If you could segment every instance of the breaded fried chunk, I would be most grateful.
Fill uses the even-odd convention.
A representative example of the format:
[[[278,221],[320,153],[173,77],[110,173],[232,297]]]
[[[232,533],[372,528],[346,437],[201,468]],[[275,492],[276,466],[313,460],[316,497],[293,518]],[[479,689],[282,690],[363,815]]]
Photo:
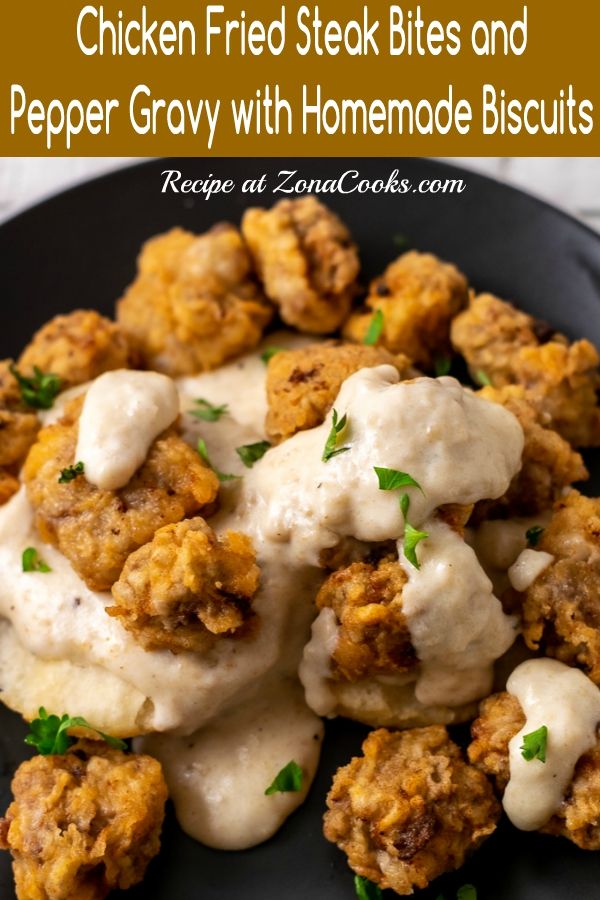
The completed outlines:
[[[587,339],[570,344],[565,337],[552,331],[547,325],[520,311],[510,304],[486,293],[473,298],[468,309],[456,317],[452,325],[451,334],[453,345],[464,357],[475,380],[480,380],[482,372],[495,388],[518,383],[526,389],[526,395],[549,424],[574,446],[598,446],[600,442],[600,411],[597,392],[600,388],[599,354]]]
[[[79,741],[65,755],[35,756],[20,765],[12,781],[13,801],[0,825],[0,847],[11,852],[18,900],[103,900],[112,889],[127,889],[142,880],[148,863],[158,853],[167,791],[160,764],[150,756],[124,753],[97,741]]]
[[[116,605],[106,609],[109,614],[117,617],[146,649],[168,648],[174,652],[186,650],[200,652],[211,645],[219,635],[230,636],[240,631],[251,615],[251,601],[258,588],[260,574],[251,540],[244,533],[228,532],[218,538],[202,518],[198,517],[158,529],[153,540],[129,556],[119,580],[111,588]]]
[[[57,316],[44,325],[34,336],[19,358],[18,367],[25,375],[30,375],[36,367],[45,372],[52,373],[60,377],[62,387],[67,388],[87,382],[110,370],[129,368],[132,360],[128,341],[120,326],[93,310],[77,310],[69,314]]]
[[[410,671],[417,667],[418,662],[406,620],[402,611],[402,593],[407,577],[398,560],[388,557],[375,564],[356,562],[334,573],[325,581],[316,598],[317,608],[322,609],[328,607],[333,609],[339,624],[337,641],[332,658],[332,676],[355,682],[364,678]]]
[[[356,281],[360,266],[357,249],[348,230],[339,217],[312,196],[299,199],[282,200],[269,210],[258,208],[248,209],[243,216],[242,231],[253,257],[266,294],[278,307],[283,322],[310,333],[323,334],[335,331],[347,316],[356,288]]]
[[[68,405],[61,421],[43,429],[28,456],[23,471],[29,499],[35,511],[35,522],[43,540],[58,547],[92,590],[108,590],[119,577],[129,555],[152,539],[160,526],[178,522],[215,500],[219,484],[215,473],[205,465],[196,452],[171,428],[158,437],[151,446],[145,461],[125,487],[115,491],[99,490],[81,475],[68,483],[59,483],[60,472],[73,464],[77,444],[78,422],[84,398],[79,396]]]
[[[11,360],[2,360],[0,364],[0,467],[18,466],[23,460],[36,437],[39,427],[39,422],[36,412],[23,402],[18,384],[10,370]]]
[[[362,368],[386,364],[393,365],[403,376],[411,374],[410,361],[404,356],[394,356],[382,347],[375,347],[330,341],[294,350],[282,350],[272,356],[268,364],[267,385],[268,412],[266,422],[267,434],[272,442],[278,442],[291,436],[298,431],[313,428],[323,422],[333,403],[344,380]]]
[[[547,655],[583,669],[596,684],[600,684],[600,499],[584,497],[575,490],[556,503],[552,517],[536,548],[553,555],[554,560],[523,594],[523,625],[525,642],[532,649],[542,648]]]
[[[549,509],[561,495],[565,487],[590,477],[581,456],[569,443],[550,427],[544,424],[545,416],[528,400],[526,389],[519,385],[508,385],[501,388],[485,387],[478,395],[503,406],[515,415],[523,429],[525,439],[522,457],[522,468],[513,479],[506,494],[497,501],[483,501],[477,505],[477,515],[479,519],[492,515],[517,516],[529,516]]]
[[[595,747],[580,757],[575,768],[574,773],[558,812],[539,830],[544,833],[565,837],[584,850],[600,850],[600,737]],[[499,791],[503,792],[510,778],[509,755],[509,742],[524,726],[526,719],[518,699],[504,692],[491,696],[482,702],[479,716],[472,725],[472,742],[468,750],[469,760],[480,770],[493,779]]]
[[[402,255],[388,266],[384,273],[372,282],[366,302],[369,312],[357,312],[350,316],[344,328],[344,337],[362,343],[376,313],[382,314],[382,328],[378,343],[393,353],[404,353],[417,365],[429,370],[433,369],[436,358],[446,356],[450,349],[449,333],[451,320],[467,304],[468,286],[465,276],[453,265],[442,261],[432,254],[411,251]]]
[[[232,225],[221,222],[200,237],[177,228],[149,240],[143,247],[138,260],[138,275],[117,305],[117,319],[146,366],[174,377],[212,369],[229,359],[253,348],[259,342],[264,328],[272,317],[272,308],[265,300],[253,275],[251,258],[238,230]]]
[[[324,835],[344,851],[352,870],[385,889],[389,887],[401,895],[413,894],[414,888],[424,888],[441,874],[460,868],[468,854],[474,850],[495,830],[501,809],[484,774],[463,760],[461,750],[449,739],[445,726],[431,726],[402,732],[392,732],[382,729],[371,732],[362,746],[364,756],[353,759],[350,764],[338,770],[327,798],[328,811],[324,820]]]
[[[19,482],[18,478],[6,469],[0,468],[0,506],[7,502],[19,489]]]

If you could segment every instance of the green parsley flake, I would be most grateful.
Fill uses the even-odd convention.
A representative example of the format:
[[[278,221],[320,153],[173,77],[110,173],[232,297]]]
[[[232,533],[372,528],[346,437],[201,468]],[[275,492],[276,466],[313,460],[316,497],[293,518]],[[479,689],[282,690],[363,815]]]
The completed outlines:
[[[534,525],[527,530],[525,535],[528,543],[529,547],[534,548],[537,546],[545,529],[543,526],[538,525]]]
[[[293,760],[280,770],[270,786],[265,791],[265,795],[271,795],[276,793],[297,792],[302,791],[303,779],[303,769]]]
[[[40,755],[64,754],[67,750],[77,739],[72,737],[68,734],[68,729],[72,727],[84,727],[92,730],[114,749],[126,750],[127,746],[124,741],[114,738],[94,728],[82,717],[71,717],[65,714],[61,717],[54,715],[49,715],[42,706],[39,710],[39,717],[31,722],[29,734],[25,737],[25,743],[35,747]]]
[[[52,571],[50,567],[40,557],[37,549],[33,547],[29,547],[24,550],[22,556],[22,568],[23,572],[34,572],[47,573]]]
[[[488,375],[484,371],[480,370],[475,374],[475,380],[482,386],[491,386],[492,383]]]
[[[84,463],[80,461],[75,464],[75,465],[62,469],[57,483],[64,484],[71,482],[84,473]]]
[[[535,731],[523,736],[523,743],[521,747],[522,757],[527,761],[537,759],[543,763],[546,763],[546,755],[548,734],[548,730],[547,726],[543,725]]]
[[[421,568],[416,555],[416,548],[419,543],[429,537],[428,533],[416,529],[408,522],[407,518],[410,502],[408,495],[405,492],[400,499],[400,505],[405,521],[403,548],[404,556],[417,570]]]
[[[420,484],[408,474],[398,470],[375,466],[374,469],[378,478],[380,490],[390,491],[405,487],[412,486],[417,488],[422,491]]]
[[[384,315],[382,310],[378,309],[373,314],[363,341],[364,345],[371,346],[376,344],[382,333],[384,325]]]
[[[268,346],[260,355],[261,360],[267,365],[272,358],[274,356],[283,350],[284,348],[279,347],[275,346]]]
[[[22,399],[26,405],[33,408],[46,410],[52,407],[55,399],[61,388],[61,380],[59,376],[49,373],[42,372],[38,367],[34,366],[34,373],[32,377],[23,376],[14,365],[10,365],[10,372],[18,383]]]
[[[246,445],[236,448],[236,451],[245,467],[252,468],[255,463],[260,460],[271,446],[271,445],[267,440]]]
[[[460,887],[457,892],[457,900],[477,900],[477,891],[475,887],[471,884],[465,884]]]
[[[204,439],[199,438],[197,445],[197,452],[203,460],[214,472],[217,476],[220,482],[225,482],[235,480],[241,477],[236,475],[223,473],[214,467],[210,460]]]
[[[354,880],[354,884],[356,895],[359,900],[382,900],[382,892],[378,885],[375,884],[368,879],[359,875],[355,875]]]
[[[434,369],[436,377],[447,376],[451,370],[452,362],[451,358],[447,356],[437,357],[434,361]]]
[[[322,456],[322,461],[327,462],[335,456],[350,450],[350,446],[345,446],[337,448],[338,439],[347,427],[347,417],[345,414],[340,420],[334,407],[332,414],[332,426],[326,441]]]
[[[217,406],[202,398],[194,401],[198,409],[188,411],[190,415],[197,419],[208,422],[214,422],[219,421],[222,416],[228,414],[228,404]]]

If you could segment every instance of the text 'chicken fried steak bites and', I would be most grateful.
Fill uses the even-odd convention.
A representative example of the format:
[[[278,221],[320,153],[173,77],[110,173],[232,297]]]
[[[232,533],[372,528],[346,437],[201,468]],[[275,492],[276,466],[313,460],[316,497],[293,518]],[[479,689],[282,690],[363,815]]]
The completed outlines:
[[[19,766],[13,782],[14,800],[0,826],[0,846],[12,852],[18,900],[94,900],[138,882],[158,848],[167,787],[183,830],[209,847],[247,849],[269,838],[304,800],[316,773],[325,717],[343,716],[372,727],[359,756],[337,771],[327,801],[324,835],[345,853],[362,891],[389,888],[404,896],[457,868],[496,828],[502,804],[516,827],[565,836],[586,849],[599,849],[600,743],[600,505],[571,487],[589,476],[577,447],[600,446],[598,354],[586,339],[572,343],[503,300],[473,293],[460,270],[428,253],[405,252],[374,280],[361,307],[358,251],[343,221],[312,197],[245,211],[241,225],[217,224],[201,236],[175,228],[144,243],[135,279],[117,303],[117,322],[85,309],[59,316],[40,329],[18,360],[0,363],[0,677],[3,702],[29,720],[40,755]],[[445,728],[475,719],[469,761]],[[464,385],[448,374],[454,352],[463,355],[474,381]],[[121,738],[135,738],[133,753],[121,747]]]

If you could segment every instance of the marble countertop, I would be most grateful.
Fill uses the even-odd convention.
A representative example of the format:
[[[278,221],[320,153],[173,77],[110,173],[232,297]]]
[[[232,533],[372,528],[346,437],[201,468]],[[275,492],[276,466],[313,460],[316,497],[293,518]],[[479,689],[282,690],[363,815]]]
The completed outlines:
[[[573,214],[600,232],[600,157],[519,157],[487,157],[482,158],[457,158],[445,160],[491,176],[526,190]],[[0,222],[47,196],[87,179],[138,161],[134,158],[90,157],[2,157],[0,161]]]

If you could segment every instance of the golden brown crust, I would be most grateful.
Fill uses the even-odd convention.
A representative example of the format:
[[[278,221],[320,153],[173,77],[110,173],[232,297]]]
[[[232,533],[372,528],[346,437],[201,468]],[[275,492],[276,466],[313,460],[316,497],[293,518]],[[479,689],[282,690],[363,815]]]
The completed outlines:
[[[19,358],[18,369],[29,376],[37,366],[42,372],[55,374],[60,377],[62,389],[85,383],[110,370],[129,368],[133,363],[132,354],[126,336],[118,325],[93,310],[77,310],[69,314],[56,316],[38,330]]]
[[[482,371],[496,388],[518,383],[525,388],[527,399],[531,401],[545,421],[575,446],[596,446],[600,444],[600,411],[597,393],[600,387],[599,355],[589,340],[582,340],[569,344],[566,338],[508,303],[488,294],[473,297],[468,309],[455,318],[451,333],[453,346],[464,356],[475,380]]]
[[[394,356],[383,348],[330,341],[295,350],[283,350],[275,354],[269,361],[267,375],[267,387],[268,410],[266,422],[267,434],[271,441],[277,442],[290,437],[298,431],[313,428],[323,422],[335,399],[344,380],[352,374],[362,368],[386,364],[394,366],[402,376],[412,374],[409,360],[403,356]]]
[[[402,590],[408,578],[397,559],[387,558],[374,565],[359,561],[333,574],[325,581],[316,598],[317,608],[332,607],[339,623],[338,638],[332,660],[333,677],[354,681],[383,674],[391,675],[415,670],[418,663],[402,608]]]
[[[198,517],[158,529],[152,540],[129,556],[119,579],[111,588],[116,605],[106,609],[108,613],[119,618],[122,623],[146,649],[169,649],[175,652],[187,650],[200,652],[210,646],[218,636],[236,634],[251,617],[251,601],[258,588],[260,574],[251,540],[243,533],[229,532],[217,538],[205,521]]]
[[[433,369],[436,358],[446,356],[450,351],[450,321],[467,304],[468,286],[465,276],[453,265],[442,261],[434,255],[412,251],[402,255],[388,266],[383,275],[373,281],[366,302],[371,312],[355,312],[348,320],[344,328],[344,337],[362,343],[376,311],[383,313],[383,329],[378,343],[393,353],[405,353],[415,364],[429,370]]]
[[[501,388],[486,387],[478,393],[486,399],[500,404],[514,414],[523,428],[525,441],[522,457],[522,468],[513,479],[506,494],[497,501],[483,501],[477,505],[477,520],[496,515],[511,516],[529,516],[549,509],[562,494],[564,489],[575,482],[587,479],[589,475],[582,458],[560,434],[544,424],[546,419],[528,398],[525,388],[519,385],[508,385]]]
[[[596,684],[600,684],[600,499],[585,497],[574,491],[556,503],[552,517],[536,548],[554,555],[554,561],[538,577],[523,595],[524,640],[531,649],[543,648],[544,652],[570,665],[580,666]]]
[[[283,322],[310,333],[323,334],[335,331],[347,316],[356,287],[355,283],[360,267],[357,250],[346,227],[336,215],[312,196],[293,200],[282,200],[269,210],[257,208],[247,209],[242,220],[242,232],[252,254],[266,294],[277,305]]]
[[[7,502],[18,490],[20,485],[18,478],[6,469],[0,468],[0,506]]]
[[[13,801],[0,825],[0,848],[11,851],[18,900],[103,900],[112,889],[125,889],[141,881],[150,860],[158,853],[167,791],[160,764],[151,757],[111,750],[103,742],[79,741],[63,756],[36,756],[20,765],[12,781]]]
[[[233,225],[221,223],[199,237],[177,228],[151,239],[143,246],[138,262],[138,275],[117,305],[117,319],[147,367],[174,376],[185,375],[215,368],[227,360],[255,347],[272,316],[272,308],[266,303],[253,275],[251,259],[239,232]]]
[[[391,732],[381,729],[370,733],[363,745],[363,755],[338,770],[327,798],[328,811],[325,815],[324,833],[327,839],[335,843],[346,853],[350,867],[358,874],[385,888],[391,888],[401,895],[413,894],[413,888],[424,888],[439,875],[460,867],[468,854],[474,850],[495,830],[501,812],[490,784],[481,772],[464,762],[459,748],[449,738],[444,726],[432,726],[403,732]]]
[[[572,778],[558,812],[539,830],[545,833],[565,837],[583,849],[600,851],[600,737],[595,747],[581,757],[577,763]],[[487,698],[481,705],[479,718],[472,725],[473,741],[468,750],[469,760],[478,768],[493,779],[500,793],[504,790],[510,777],[509,760],[509,741],[521,730],[526,720],[518,698],[504,692]]]
[[[58,547],[92,590],[107,590],[117,580],[129,555],[152,539],[157,529],[194,514],[215,499],[219,485],[217,477],[173,429],[167,430],[154,441],[145,461],[126,486],[116,491],[99,490],[81,475],[65,485],[58,482],[61,470],[73,464],[77,444],[78,420],[84,397],[78,397],[67,406],[63,418],[57,423],[42,429],[26,460],[23,472],[29,498],[35,512],[35,522],[43,540]]]
[[[5,467],[17,465],[21,463],[35,439],[40,426],[37,414],[22,401],[20,390],[16,380],[10,371],[11,360],[2,360],[0,364],[0,467]]]

